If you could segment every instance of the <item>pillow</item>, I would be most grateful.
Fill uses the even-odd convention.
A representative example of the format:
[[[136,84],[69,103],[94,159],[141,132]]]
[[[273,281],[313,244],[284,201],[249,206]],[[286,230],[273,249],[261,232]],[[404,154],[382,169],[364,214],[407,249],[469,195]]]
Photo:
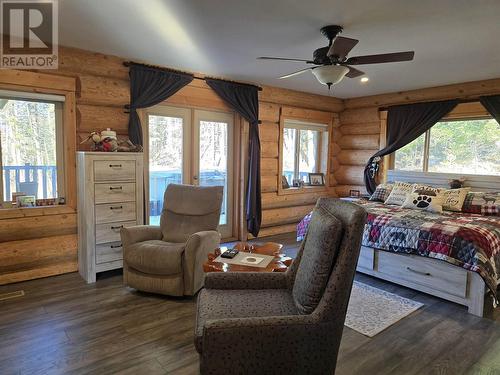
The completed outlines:
[[[427,190],[418,190],[418,189],[407,195],[406,199],[402,206],[404,208],[414,209],[419,210],[423,210],[436,213],[443,213],[443,193],[439,191],[432,191],[439,189]]]
[[[467,213],[472,213],[493,216],[500,216],[500,192],[468,192],[465,198],[465,200],[462,208],[462,212]]]
[[[381,184],[376,187],[376,189],[369,199],[371,201],[376,201],[385,202],[390,194],[393,188],[393,184]]]
[[[443,205],[443,209],[446,210],[458,212],[461,212],[466,197],[471,188],[469,187],[465,188],[447,189],[443,190],[443,199],[444,197]]]
[[[406,199],[406,195],[413,191],[414,184],[407,183],[403,182],[395,182],[391,192],[387,198],[384,203],[387,204],[402,205]]]
[[[414,184],[413,187],[413,191],[411,192],[418,192],[423,194],[428,193],[432,193],[436,194],[445,190],[442,188],[433,187],[429,185],[418,184]]]

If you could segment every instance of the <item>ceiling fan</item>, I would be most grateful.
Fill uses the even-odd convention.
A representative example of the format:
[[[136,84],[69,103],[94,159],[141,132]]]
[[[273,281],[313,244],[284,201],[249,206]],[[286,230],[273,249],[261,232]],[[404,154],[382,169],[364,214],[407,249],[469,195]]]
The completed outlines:
[[[329,89],[334,84],[338,83],[346,76],[350,78],[355,78],[366,74],[350,65],[359,65],[385,63],[393,62],[410,61],[414,59],[414,51],[399,52],[382,54],[347,57],[350,51],[358,44],[359,40],[338,36],[342,32],[343,28],[337,25],[330,25],[321,28],[321,33],[327,38],[329,42],[328,46],[316,49],[313,53],[313,60],[289,58],[273,57],[258,57],[258,59],[265,60],[274,60],[304,62],[315,66],[302,69],[292,73],[279,77],[279,79],[284,79],[299,75],[308,71],[311,71],[320,83],[327,85]]]

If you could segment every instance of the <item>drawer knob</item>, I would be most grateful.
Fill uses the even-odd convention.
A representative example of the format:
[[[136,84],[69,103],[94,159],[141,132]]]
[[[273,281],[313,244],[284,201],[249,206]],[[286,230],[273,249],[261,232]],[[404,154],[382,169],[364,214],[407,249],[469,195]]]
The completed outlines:
[[[120,164],[109,164],[109,167],[112,168],[120,168],[123,166]]]
[[[123,228],[123,225],[119,225],[121,226],[111,226],[110,228],[113,230],[119,229]]]
[[[421,275],[427,276],[431,276],[431,273],[427,272],[425,272],[413,269],[410,267],[406,267],[407,270],[414,273]]]
[[[118,186],[120,187],[111,187],[108,189],[113,190],[122,190],[122,186]]]
[[[112,245],[109,247],[113,249],[116,248],[121,248],[122,246],[122,244],[117,244],[119,245]]]
[[[123,208],[123,206],[113,206],[109,208],[112,210],[119,209],[121,209]]]

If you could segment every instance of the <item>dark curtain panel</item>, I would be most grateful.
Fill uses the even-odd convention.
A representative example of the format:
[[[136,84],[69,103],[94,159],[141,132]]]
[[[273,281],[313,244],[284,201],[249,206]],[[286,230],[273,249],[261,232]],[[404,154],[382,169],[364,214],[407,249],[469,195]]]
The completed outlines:
[[[138,64],[131,64],[129,72],[130,80],[130,104],[125,107],[130,110],[128,130],[131,142],[137,145],[143,145],[142,131],[139,117],[136,111],[137,109],[150,107],[160,103],[174,94],[193,80],[193,75],[165,70]]]
[[[482,96],[479,98],[480,102],[495,119],[500,125],[500,95],[495,95],[493,96]]]
[[[376,188],[375,177],[377,173],[379,162],[382,156],[388,155],[410,143],[428,130],[447,114],[458,104],[458,100],[450,100],[446,101],[402,105],[389,107],[387,119],[387,146],[373,155],[369,160],[364,171],[364,181],[368,193],[372,194]]]
[[[206,79],[207,84],[233,109],[249,122],[249,131],[248,180],[246,190],[246,215],[247,229],[252,235],[257,236],[260,229],[262,213],[261,210],[261,192],[260,169],[260,145],[258,123],[259,112],[258,101],[258,87],[252,85],[248,85],[213,79]]]

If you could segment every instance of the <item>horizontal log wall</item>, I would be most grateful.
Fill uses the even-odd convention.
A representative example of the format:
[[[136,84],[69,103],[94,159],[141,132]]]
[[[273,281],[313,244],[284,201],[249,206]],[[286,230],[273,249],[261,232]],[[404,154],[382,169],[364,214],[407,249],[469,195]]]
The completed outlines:
[[[340,196],[348,196],[350,190],[359,190],[362,194],[366,194],[363,178],[364,167],[371,156],[379,149],[380,143],[380,122],[379,111],[377,107],[371,107],[367,108],[347,110],[340,113],[340,138],[338,142],[339,148],[337,157],[338,167],[334,172],[334,176],[337,182],[336,193]]]
[[[362,183],[362,169],[369,156],[379,148],[380,126],[378,115],[378,107],[390,104],[457,97],[476,97],[482,94],[500,93],[500,79],[369,97],[350,99],[343,101],[330,97],[265,86],[259,94],[260,106],[262,153],[262,191],[263,218],[261,236],[294,231],[296,223],[312,208],[318,197],[336,194],[340,196],[348,195],[351,188],[365,192]],[[42,221],[30,213],[18,220],[9,223],[3,219],[0,231],[0,284],[74,271],[77,269],[76,250],[76,213],[54,212],[54,217],[43,216]],[[53,75],[55,81],[60,80],[59,76],[74,76],[77,81],[76,115],[77,143],[85,139],[91,131],[99,131],[109,127],[117,131],[120,138],[127,136],[128,115],[124,113],[123,106],[129,102],[128,68],[124,67],[122,58],[70,48],[61,47],[59,55],[59,70],[44,70],[39,72]],[[325,111],[338,113],[347,108],[335,121],[330,148],[330,190],[319,193],[277,195],[278,167],[279,111],[282,106]],[[228,110],[227,106],[203,81],[195,80],[168,100],[168,104]],[[80,150],[88,150],[90,144],[77,145]]]
[[[65,96],[65,106],[63,114],[65,132],[63,136],[63,144],[66,169],[65,174],[66,204],[59,206],[28,208],[8,208],[0,210],[0,285],[20,281],[74,271],[77,269],[76,243],[77,238],[76,209],[75,164],[75,134],[76,130],[75,93],[76,88],[75,79],[64,76],[56,76],[42,72],[36,72],[12,70],[0,70],[0,87],[12,90],[47,93],[57,93]]]
[[[53,76],[47,81],[46,75],[41,75],[40,84],[44,87],[65,77],[74,77],[76,81],[76,131],[77,149],[87,151],[90,147],[90,143],[79,144],[93,131],[100,131],[109,127],[118,132],[119,139],[127,137],[128,114],[124,113],[124,105],[129,103],[129,85],[128,68],[123,65],[124,59],[117,57],[72,48],[60,47],[59,54],[59,68],[55,70],[42,70],[38,72]],[[72,212],[61,212],[52,210],[53,215],[35,216],[32,211],[21,212],[19,218],[3,219],[0,228],[0,284],[15,282],[58,274],[77,270],[77,230],[76,213]],[[342,101],[331,97],[305,93],[266,86],[259,92],[261,125],[262,155],[263,224],[262,236],[294,230],[296,222],[310,210],[318,196],[314,194],[301,194],[300,196],[278,197],[276,193],[278,177],[278,126],[280,105],[311,109],[338,112],[343,108]],[[221,110],[230,110],[224,102],[201,80],[195,80],[167,100],[167,104]],[[16,73],[12,71],[14,83],[18,81],[14,77]]]
[[[278,183],[281,183],[278,175],[279,167],[279,132],[280,110],[286,106],[286,110],[305,119],[310,118],[313,123],[318,114],[302,107],[290,106],[290,100],[284,99],[282,104],[266,102],[261,99],[260,104],[260,117],[262,122],[260,126],[261,156],[262,214],[262,228],[258,237],[264,237],[284,233],[295,232],[297,223],[308,213],[312,210],[318,198],[335,195],[334,187],[336,183],[332,175],[330,179],[330,186],[328,190],[319,192],[304,192],[293,194],[286,194],[280,195],[278,191]],[[338,149],[338,145],[334,142],[337,138],[339,124],[338,115],[332,112],[324,113],[329,117],[334,116],[333,126],[334,132],[331,137],[332,142],[330,146],[331,157],[330,162],[332,166],[337,163],[337,158],[333,150]],[[271,99],[276,100],[275,95]],[[306,102],[307,106],[312,104]],[[267,88],[264,88],[264,95]],[[316,106],[315,110],[320,109]]]
[[[348,196],[351,189],[359,190],[364,193],[366,192],[363,182],[363,168],[370,156],[385,145],[386,129],[382,126],[386,111],[378,111],[386,106],[420,102],[452,99],[475,100],[482,95],[493,95],[500,94],[500,78],[487,80],[461,83],[436,87],[354,98],[344,100],[344,110],[340,115],[340,131],[342,135],[339,141],[338,158],[339,167],[334,174],[338,184],[336,191],[339,196]],[[449,114],[448,118],[472,118],[485,115],[484,108],[475,102],[470,103],[462,103]],[[379,178],[383,178],[384,173],[383,169],[387,167],[387,161],[380,166]]]

